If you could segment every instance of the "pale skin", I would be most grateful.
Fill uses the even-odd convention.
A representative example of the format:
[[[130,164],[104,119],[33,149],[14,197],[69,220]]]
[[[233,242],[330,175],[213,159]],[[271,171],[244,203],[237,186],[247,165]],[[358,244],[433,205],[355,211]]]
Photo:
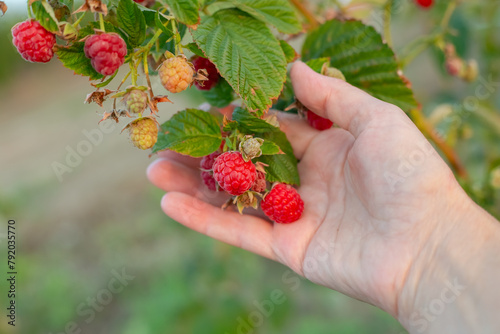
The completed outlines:
[[[243,215],[233,211],[219,209],[226,197],[207,191],[199,175],[199,160],[164,151],[148,170],[148,176],[152,183],[167,192],[161,203],[163,211],[173,219],[190,228],[216,239],[282,263],[309,280],[379,307],[397,318],[410,333],[500,333],[500,322],[496,315],[500,305],[500,289],[496,287],[500,277],[500,224],[471,200],[461,188],[447,165],[406,115],[396,106],[383,102],[340,80],[319,75],[298,61],[290,71],[296,97],[310,110],[333,121],[338,127],[321,132],[312,128],[304,121],[293,115],[278,114],[281,129],[286,133],[298,159],[301,185],[298,189],[306,207],[300,220],[290,225],[273,224],[261,214]]]

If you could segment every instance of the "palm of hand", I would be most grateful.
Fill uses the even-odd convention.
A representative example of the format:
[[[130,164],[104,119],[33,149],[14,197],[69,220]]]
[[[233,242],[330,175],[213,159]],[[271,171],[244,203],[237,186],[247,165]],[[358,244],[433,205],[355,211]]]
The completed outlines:
[[[311,128],[304,122],[295,118],[281,116],[280,122],[300,161],[301,186],[299,191],[305,203],[305,210],[301,220],[289,225],[272,224],[259,217],[224,211],[207,203],[220,204],[222,198],[207,193],[200,179],[196,161],[168,153],[164,154],[165,160],[153,164],[147,172],[153,183],[168,192],[162,202],[163,210],[174,219],[191,228],[212,237],[283,263],[313,281],[376,305],[397,316],[397,299],[411,265],[431,233],[429,214],[422,208],[436,206],[428,196],[442,186],[443,180],[453,184],[455,178],[434,150],[422,147],[427,141],[401,111],[345,84],[340,89],[346,103],[331,107],[333,95],[303,80],[301,89],[315,89],[324,93],[317,98],[299,97],[303,103],[323,116],[332,114],[332,109],[340,109],[354,102],[352,115],[334,115],[331,119],[342,127],[320,132]],[[401,159],[422,150],[424,161],[409,175],[395,184],[387,180],[387,170],[396,173]],[[318,85],[330,85],[329,77]],[[360,112],[364,107],[368,113]]]

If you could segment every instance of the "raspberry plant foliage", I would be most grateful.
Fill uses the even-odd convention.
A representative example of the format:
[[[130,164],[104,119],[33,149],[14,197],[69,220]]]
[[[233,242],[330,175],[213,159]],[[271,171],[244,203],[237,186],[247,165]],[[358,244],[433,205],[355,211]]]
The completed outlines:
[[[396,54],[376,29],[362,22],[339,15],[337,19],[326,19],[319,25],[314,16],[295,0],[182,0],[144,1],[122,0],[86,0],[76,9],[72,0],[28,0],[29,18],[40,24],[47,33],[58,37],[53,51],[65,67],[91,80],[91,89],[85,101],[89,103],[95,102],[103,109],[101,122],[123,122],[134,144],[153,153],[168,149],[182,154],[200,158],[218,152],[239,151],[256,165],[260,176],[270,183],[300,184],[296,160],[291,146],[270,109],[298,111],[300,102],[295,100],[287,72],[287,65],[300,57],[316,72],[340,78],[382,100],[395,104],[411,115],[420,108],[414,97],[408,80],[403,77]],[[212,107],[208,112],[194,106],[176,113],[171,119],[160,125],[152,121],[161,113],[160,102],[175,102],[175,92],[197,88]],[[104,39],[110,35],[120,46],[120,53],[97,50],[96,56],[85,52],[91,41]],[[242,149],[244,142],[254,138],[259,147],[248,157]],[[243,196],[238,204],[254,202],[259,195],[265,196],[265,190]],[[229,107],[232,102],[237,106],[230,115],[223,116],[215,109]],[[306,34],[302,48],[299,53],[294,38]],[[164,89],[154,92],[152,82],[163,83]],[[148,125],[142,134],[137,126],[140,119]],[[98,64],[119,64],[104,71]],[[267,187],[261,181],[258,190]],[[37,47],[25,42],[24,47]],[[157,132],[157,139],[149,138]],[[323,127],[328,132],[329,124]],[[213,173],[209,168],[204,173]]]

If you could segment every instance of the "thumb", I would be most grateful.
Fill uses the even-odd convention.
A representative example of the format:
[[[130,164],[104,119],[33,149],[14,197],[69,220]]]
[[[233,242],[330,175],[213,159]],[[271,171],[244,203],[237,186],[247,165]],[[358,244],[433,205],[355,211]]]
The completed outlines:
[[[310,110],[322,117],[329,119],[344,129],[350,131],[356,138],[374,117],[377,114],[394,110],[398,108],[381,101],[342,80],[321,75],[317,73],[310,68],[304,62],[296,61],[291,70],[291,79],[297,99]]]

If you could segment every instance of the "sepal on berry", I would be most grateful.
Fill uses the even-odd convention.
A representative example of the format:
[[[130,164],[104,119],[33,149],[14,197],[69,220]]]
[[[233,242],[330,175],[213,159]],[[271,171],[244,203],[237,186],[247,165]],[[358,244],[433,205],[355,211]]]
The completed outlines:
[[[85,0],[83,4],[74,12],[74,14],[76,13],[89,11],[93,13],[100,13],[106,16],[108,12],[107,6],[100,0]]]
[[[234,198],[233,203],[234,204],[236,204],[239,213],[242,214],[244,209],[248,207],[251,207],[255,209],[258,209],[258,197],[262,197],[262,195],[257,192],[252,191],[248,191]]]
[[[119,118],[122,117],[127,117],[132,118],[128,111],[124,110],[116,110],[114,109],[110,112],[104,112],[102,116],[104,117],[98,122],[98,124],[105,120],[110,119],[114,120],[117,123],[119,123]]]
[[[69,41],[73,41],[77,39],[78,37],[78,31],[73,25],[68,22],[60,22],[59,27],[59,32],[56,33],[58,37],[59,37],[64,40]]]
[[[334,67],[329,67],[327,62],[323,64],[320,74],[330,77],[339,79],[345,81],[346,81],[346,79],[344,75],[341,71]]]
[[[239,146],[239,151],[241,152],[242,156],[245,161],[248,161],[254,158],[258,157],[262,155],[262,151],[260,147],[261,147],[264,142],[264,140],[260,138],[255,138],[251,135],[247,135],[240,141]]]

